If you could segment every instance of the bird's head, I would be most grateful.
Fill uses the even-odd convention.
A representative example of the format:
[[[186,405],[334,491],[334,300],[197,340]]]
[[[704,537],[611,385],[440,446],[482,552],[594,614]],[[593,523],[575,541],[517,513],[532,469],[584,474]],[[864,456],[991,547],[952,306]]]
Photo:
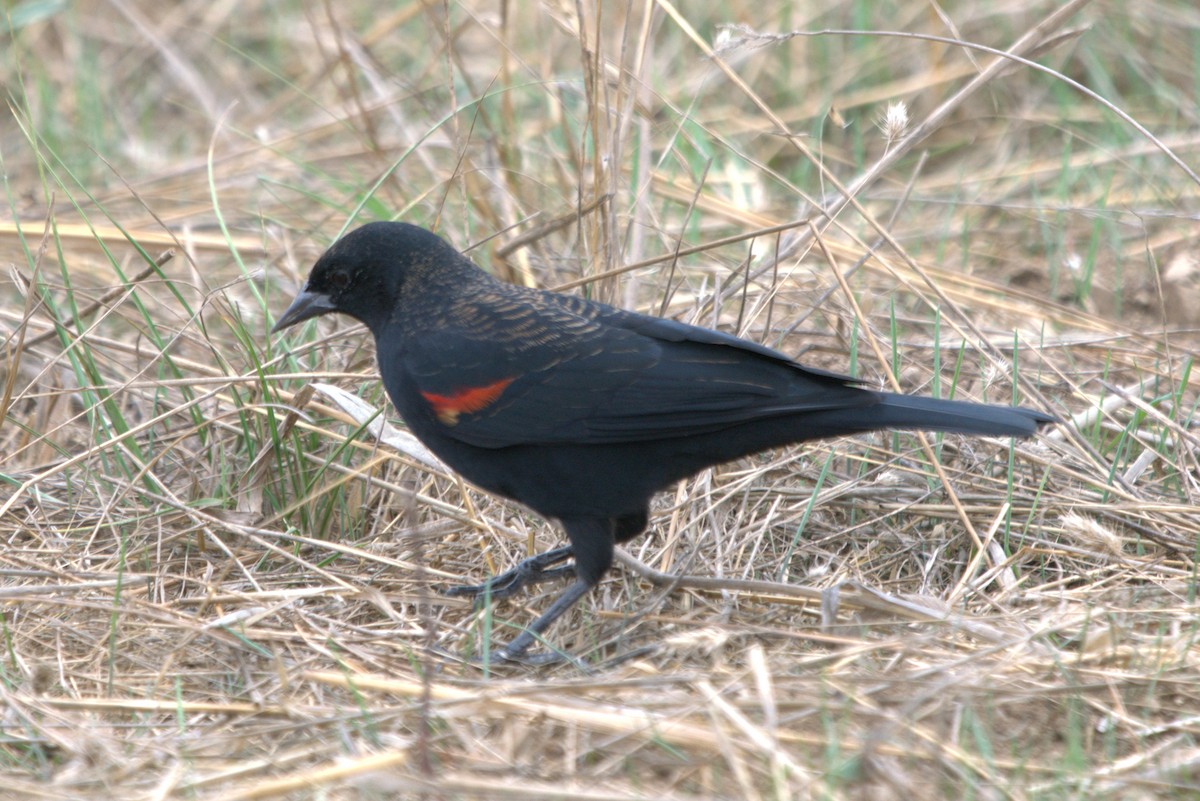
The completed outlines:
[[[460,254],[438,236],[420,227],[400,222],[375,222],[360,227],[335,242],[315,263],[303,288],[272,329],[273,333],[314,317],[334,312],[346,314],[362,322],[375,334],[382,330],[401,306],[407,293],[418,292],[421,280],[440,265],[453,264],[461,258]]]

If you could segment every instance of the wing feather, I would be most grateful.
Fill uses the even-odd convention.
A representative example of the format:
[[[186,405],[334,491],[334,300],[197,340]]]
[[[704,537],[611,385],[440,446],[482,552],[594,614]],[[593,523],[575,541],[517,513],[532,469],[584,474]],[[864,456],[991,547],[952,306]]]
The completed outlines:
[[[616,444],[708,433],[748,421],[801,412],[866,404],[874,395],[850,390],[851,378],[804,367],[773,350],[711,330],[626,312],[573,297],[542,295],[542,303],[519,309],[520,338],[509,337],[507,326],[450,327],[421,337],[405,353],[405,371],[447,435],[474,446],[491,448],[541,444]]]

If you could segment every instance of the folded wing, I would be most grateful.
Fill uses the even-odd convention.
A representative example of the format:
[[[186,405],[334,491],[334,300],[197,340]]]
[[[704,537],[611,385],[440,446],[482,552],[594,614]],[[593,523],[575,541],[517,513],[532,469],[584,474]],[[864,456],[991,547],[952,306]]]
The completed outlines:
[[[424,337],[404,355],[405,377],[449,436],[478,447],[496,448],[522,444],[616,444],[706,434],[748,421],[802,412],[868,406],[878,402],[877,396],[854,389],[850,378],[807,368],[770,349],[706,329],[625,312],[578,299],[566,298],[521,313],[519,341],[505,335],[508,326],[452,327]]]

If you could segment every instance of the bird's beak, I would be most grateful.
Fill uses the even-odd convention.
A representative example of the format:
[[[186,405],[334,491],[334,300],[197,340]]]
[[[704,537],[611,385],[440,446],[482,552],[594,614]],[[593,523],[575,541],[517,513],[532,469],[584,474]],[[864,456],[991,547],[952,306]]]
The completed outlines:
[[[275,324],[271,331],[273,334],[293,325],[308,319],[338,310],[329,295],[304,289],[296,297],[292,303]]]

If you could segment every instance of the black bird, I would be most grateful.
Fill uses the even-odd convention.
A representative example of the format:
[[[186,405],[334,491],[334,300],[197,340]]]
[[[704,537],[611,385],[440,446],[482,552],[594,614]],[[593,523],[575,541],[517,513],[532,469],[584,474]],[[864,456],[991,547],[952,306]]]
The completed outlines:
[[[347,234],[319,257],[302,291],[274,326],[273,333],[326,312],[344,313],[364,323],[374,337],[383,386],[412,432],[448,465],[477,486],[520,503],[562,524],[570,545],[541,554],[480,586],[455,588],[458,593],[499,599],[548,576],[576,575],[574,583],[524,631],[495,654],[505,660],[546,662],[554,657],[526,655],[539,636],[601,579],[612,563],[614,546],[645,531],[651,496],[701,469],[781,445],[887,428],[915,429],[980,435],[1027,436],[1054,417],[1034,410],[900,395],[863,389],[855,379],[802,365],[774,350],[721,332],[622,310],[575,296],[515,286],[493,278],[436,235],[415,225],[376,221]],[[574,565],[549,568],[572,557]]]

